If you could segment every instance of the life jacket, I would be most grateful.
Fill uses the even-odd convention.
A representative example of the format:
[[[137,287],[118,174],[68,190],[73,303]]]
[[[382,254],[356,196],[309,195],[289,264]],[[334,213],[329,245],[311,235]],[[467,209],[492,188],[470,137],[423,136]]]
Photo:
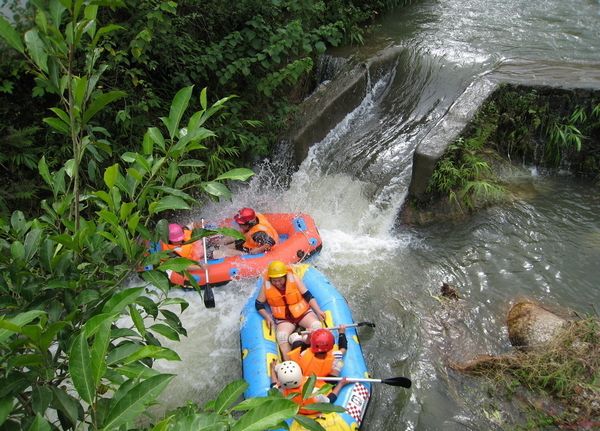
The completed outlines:
[[[308,379],[308,377],[304,376],[301,385],[297,388],[282,388],[282,392],[285,397],[293,393],[297,394],[291,399],[300,406],[299,413],[305,415],[310,415],[320,413],[313,410],[304,409],[303,406],[319,402],[316,397],[311,397],[303,400],[302,393],[302,388]],[[326,382],[317,380],[315,383],[314,390],[317,390],[323,386]]]
[[[263,280],[267,302],[270,306],[273,317],[280,320],[294,320],[303,316],[311,307],[300,292],[296,278],[292,270],[288,269],[286,280],[285,289],[283,293],[276,287],[272,285],[266,272],[263,275]]]
[[[171,250],[180,256],[188,259],[196,261],[200,261],[204,256],[204,250],[202,241],[198,240],[188,244],[177,244],[163,243],[163,250]],[[192,231],[187,229],[183,229],[184,237],[184,243],[190,240],[192,236]]]
[[[258,223],[250,228],[245,234],[244,232],[245,240],[243,247],[247,249],[254,249],[263,245],[258,243],[251,237],[256,233],[261,231],[264,232],[274,240],[275,244],[279,243],[279,236],[277,232],[270,223],[265,216],[259,213],[256,213]]]
[[[333,353],[334,349],[327,352],[325,358],[318,358],[309,348],[303,351],[302,351],[300,346],[288,353],[289,359],[299,364],[304,375],[309,375],[314,374],[319,377],[325,377],[331,374],[333,370],[334,357]]]

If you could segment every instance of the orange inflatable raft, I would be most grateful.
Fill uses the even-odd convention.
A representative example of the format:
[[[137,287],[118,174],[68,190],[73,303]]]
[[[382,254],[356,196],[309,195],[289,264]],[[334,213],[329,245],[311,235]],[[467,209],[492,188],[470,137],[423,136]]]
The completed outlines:
[[[280,242],[267,252],[255,255],[245,254],[241,256],[233,256],[208,260],[208,281],[211,285],[216,284],[224,284],[234,279],[250,278],[258,276],[268,265],[272,260],[280,260],[286,263],[297,263],[307,259],[320,251],[322,247],[322,242],[317,228],[311,216],[301,213],[262,213],[268,220],[278,233],[280,237]],[[172,283],[178,285],[186,285],[188,282],[184,275],[173,271],[168,271],[169,278]],[[201,287],[206,284],[206,275],[205,269],[189,271]],[[220,225],[224,227],[238,228],[237,224],[229,218]],[[150,250],[154,252],[162,251],[162,243],[158,249]]]

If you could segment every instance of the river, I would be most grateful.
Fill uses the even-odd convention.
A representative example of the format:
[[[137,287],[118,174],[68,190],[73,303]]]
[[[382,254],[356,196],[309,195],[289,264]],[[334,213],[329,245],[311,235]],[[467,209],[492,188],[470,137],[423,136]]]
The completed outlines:
[[[348,300],[356,321],[372,320],[378,327],[360,332],[368,365],[374,377],[409,376],[414,384],[411,390],[381,385],[376,386],[362,430],[459,430],[504,429],[514,420],[487,382],[453,373],[446,365],[483,353],[497,354],[511,351],[504,324],[507,310],[515,298],[525,296],[590,314],[598,313],[600,268],[600,199],[597,184],[576,179],[566,172],[550,176],[529,165],[515,170],[523,189],[516,201],[486,210],[462,221],[417,228],[396,225],[397,213],[408,189],[413,149],[446,114],[454,102],[479,76],[509,74],[525,81],[537,79],[531,71],[543,68],[553,80],[567,79],[573,70],[584,71],[597,60],[600,49],[600,2],[589,0],[561,1],[557,0],[443,0],[418,2],[384,17],[380,26],[361,49],[339,50],[331,54],[366,58],[386,46],[404,47],[395,67],[372,84],[363,102],[315,146],[287,184],[268,163],[263,165],[248,186],[236,192],[232,201],[204,206],[201,214],[213,220],[232,215],[240,206],[251,206],[263,212],[305,211],[314,216],[323,238],[323,251],[311,262],[326,274]],[[179,374],[160,401],[167,408],[192,400],[203,403],[213,398],[225,384],[242,375],[239,348],[239,312],[254,287],[255,281],[246,279],[215,289],[217,309],[206,310],[197,294],[175,290],[172,294],[187,298],[192,306],[181,315],[189,336],[174,347],[183,359],[177,363],[159,362],[161,370]],[[463,299],[451,305],[435,298],[443,281],[456,286]]]

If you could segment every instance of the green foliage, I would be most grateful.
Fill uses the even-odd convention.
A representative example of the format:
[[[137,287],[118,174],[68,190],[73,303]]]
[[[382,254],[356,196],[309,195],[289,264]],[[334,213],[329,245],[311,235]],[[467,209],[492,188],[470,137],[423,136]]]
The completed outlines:
[[[493,173],[489,164],[484,157],[484,145],[491,133],[492,128],[485,126],[477,128],[475,135],[468,139],[460,138],[448,147],[445,154],[438,162],[429,182],[428,192],[439,195],[447,196],[450,202],[460,209],[465,208],[472,211],[476,206],[483,206],[500,201],[505,198],[505,190],[498,182]]]
[[[159,263],[156,255],[146,256],[146,243],[166,237],[167,220],[157,220],[162,212],[188,208],[197,201],[184,190],[195,185],[216,198],[229,195],[224,181],[246,180],[253,172],[238,167],[213,179],[203,178],[204,164],[193,155],[206,149],[203,142],[215,135],[204,124],[223,108],[229,97],[208,105],[205,89],[200,94],[201,110],[186,116],[192,94],[192,86],[181,89],[173,98],[168,116],[160,118],[165,128],[149,127],[138,150],[122,153],[120,161],[103,169],[100,186],[83,180],[77,185],[83,155],[89,148],[94,127],[88,122],[122,94],[100,91],[97,87],[104,65],[95,60],[82,63],[86,73],[77,74],[75,62],[59,68],[65,54],[80,52],[89,60],[95,53],[95,18],[99,7],[88,3],[50,1],[50,10],[37,10],[36,28],[28,31],[22,39],[5,20],[0,22],[0,35],[14,48],[26,55],[37,69],[38,85],[46,91],[57,92],[65,108],[53,108],[47,123],[71,139],[74,157],[53,168],[43,156],[36,165],[52,196],[41,201],[41,217],[28,220],[22,212],[14,211],[9,219],[0,218],[0,358],[3,368],[0,398],[0,425],[7,429],[129,429],[174,377],[152,370],[155,359],[180,360],[174,351],[161,345],[159,335],[173,341],[186,334],[174,306],[182,312],[189,306],[185,300],[168,298],[167,266],[143,273],[143,280],[133,276],[137,267]],[[264,406],[249,409],[239,420],[227,416],[230,403],[240,394],[242,383],[225,389],[215,403],[217,410],[234,429],[261,429],[257,424],[267,427],[295,414],[298,408],[286,399],[269,400]],[[63,34],[58,28],[67,22]],[[159,289],[148,288],[149,281]]]

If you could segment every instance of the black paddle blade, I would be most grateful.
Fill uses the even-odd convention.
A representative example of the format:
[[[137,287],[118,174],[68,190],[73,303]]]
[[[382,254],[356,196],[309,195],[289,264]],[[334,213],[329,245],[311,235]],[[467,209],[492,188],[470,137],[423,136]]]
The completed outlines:
[[[203,298],[204,304],[206,308],[215,308],[215,303],[214,294],[212,288],[211,289],[210,284],[206,284],[204,287],[204,293]]]
[[[372,328],[376,327],[375,323],[364,321],[365,322],[360,322],[356,325],[360,327],[364,326],[367,326]]]
[[[406,388],[410,388],[412,385],[412,383],[410,379],[406,377],[394,377],[392,378],[382,379],[381,382],[388,385],[394,386],[398,386]]]

